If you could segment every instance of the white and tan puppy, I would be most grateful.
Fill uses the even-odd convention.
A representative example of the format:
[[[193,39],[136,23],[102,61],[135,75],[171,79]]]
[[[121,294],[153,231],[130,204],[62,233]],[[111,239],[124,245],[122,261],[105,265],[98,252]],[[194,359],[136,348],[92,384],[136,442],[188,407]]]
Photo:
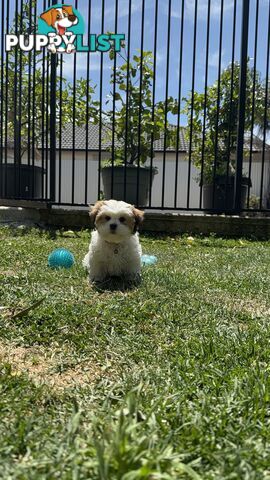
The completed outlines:
[[[99,201],[92,207],[90,207],[90,216],[93,220],[96,228],[92,233],[91,241],[88,252],[83,261],[83,265],[88,269],[90,281],[97,282],[101,282],[111,277],[118,276],[130,281],[136,280],[140,277],[141,267],[141,256],[142,252],[137,229],[139,224],[142,222],[144,213],[133,206],[122,201],[110,200],[106,201]]]

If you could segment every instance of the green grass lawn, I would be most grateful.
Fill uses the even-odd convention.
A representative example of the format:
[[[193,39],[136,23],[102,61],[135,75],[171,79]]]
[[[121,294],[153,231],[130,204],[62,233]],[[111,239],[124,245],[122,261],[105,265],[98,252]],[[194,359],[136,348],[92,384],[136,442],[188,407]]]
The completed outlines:
[[[0,398],[0,479],[36,479],[147,480],[189,478],[214,479],[270,479],[270,261],[270,243],[244,240],[225,240],[213,237],[192,239],[185,237],[141,237],[144,252],[158,256],[157,265],[143,268],[142,284],[132,290],[98,290],[90,287],[80,262],[88,248],[90,232],[51,233],[34,230],[0,228],[0,363],[1,367]],[[47,267],[47,255],[60,245],[70,249],[76,257],[76,265],[70,270],[53,271]],[[28,311],[21,312],[43,298],[43,303]]]

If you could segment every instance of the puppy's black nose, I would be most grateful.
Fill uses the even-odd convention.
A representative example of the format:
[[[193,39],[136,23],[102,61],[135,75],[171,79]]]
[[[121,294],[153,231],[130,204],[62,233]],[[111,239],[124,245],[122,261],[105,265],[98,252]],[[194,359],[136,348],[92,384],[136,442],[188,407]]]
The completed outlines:
[[[115,231],[117,227],[117,224],[110,224],[110,229],[113,231]]]
[[[76,16],[72,14],[70,15],[68,15],[68,19],[73,22],[76,20]]]

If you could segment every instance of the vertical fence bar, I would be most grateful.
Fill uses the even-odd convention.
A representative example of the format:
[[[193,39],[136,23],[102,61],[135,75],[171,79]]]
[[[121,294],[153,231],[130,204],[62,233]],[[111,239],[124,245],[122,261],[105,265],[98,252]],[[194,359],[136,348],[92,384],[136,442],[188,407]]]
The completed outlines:
[[[212,209],[215,209],[215,198],[216,182],[218,158],[219,144],[218,146],[219,138],[219,124],[220,102],[220,94],[221,72],[222,48],[223,26],[223,16],[224,0],[221,0],[220,19],[220,24],[219,47],[219,52],[218,73],[218,77],[217,100],[217,108],[215,128],[215,150],[214,157],[213,180],[212,204]],[[225,198],[225,203],[227,206],[227,198]]]
[[[249,14],[250,0],[243,0],[242,9],[242,20],[241,43],[240,75],[239,103],[238,110],[237,142],[236,172],[234,188],[234,209],[235,213],[241,213],[241,189],[242,179],[243,157],[244,139],[245,117],[246,89],[247,63],[248,39]]]
[[[98,199],[100,199],[101,174],[101,168],[102,146],[102,114],[103,92],[103,52],[100,52],[100,83],[99,100],[100,104],[99,117],[99,142],[98,163]],[[104,17],[105,3],[104,5],[105,0],[102,0],[101,25],[101,32],[103,35],[104,31]]]
[[[76,85],[76,75],[77,59],[77,55],[75,50],[74,54],[73,73],[73,105],[72,132],[72,163],[71,194],[71,203],[74,204],[75,188],[75,159],[76,137]],[[77,0],[75,2],[75,8],[77,8]]]
[[[129,116],[129,99],[130,77],[130,50],[131,28],[131,18],[132,0],[129,0],[128,15],[128,28],[127,51],[127,71],[126,94],[126,105],[125,128],[125,142],[124,175],[124,201],[126,201],[127,174],[127,157],[128,151],[127,153],[128,138]]]
[[[192,145],[193,123],[194,100],[195,75],[195,68],[196,52],[197,30],[197,18],[198,4],[198,0],[195,0],[194,19],[194,24],[193,47],[193,60],[192,77],[191,110],[190,134],[189,146],[188,165],[188,174],[187,197],[187,209],[189,209],[190,193],[190,181],[191,171],[192,149]]]
[[[156,66],[157,44],[157,39],[158,11],[158,0],[156,0],[155,7],[155,17],[154,32],[154,36],[153,69],[153,76],[152,99],[152,115],[151,117],[153,123],[155,119],[155,104],[156,82]],[[151,137],[151,144],[150,167],[150,174],[149,197],[149,207],[151,207],[152,199],[152,186],[153,168],[154,146],[154,135],[152,130]]]
[[[63,125],[62,118],[63,106],[62,102],[63,96],[63,56],[62,54],[58,56],[57,68],[59,65],[60,67],[59,92],[59,108],[58,106],[59,124],[58,153],[58,203],[61,203],[62,189],[62,131]],[[62,5],[65,1],[61,0]]]
[[[60,76],[59,95],[60,99],[59,100],[59,126],[58,155],[58,167],[59,165],[58,172],[58,202],[61,203],[62,185],[62,108],[63,86],[63,55],[60,55]]]
[[[35,161],[36,147],[35,143],[36,139],[35,131],[36,121],[35,123],[36,109],[35,95],[36,83],[36,54],[35,50],[36,42],[36,37],[35,35],[34,39],[33,66],[33,77],[32,100],[32,120],[33,118],[32,125],[32,183],[31,194],[32,198],[36,198],[35,185]],[[37,4],[35,1],[34,5],[33,18],[34,19],[31,34],[34,33],[36,35],[37,9]],[[32,17],[32,11],[31,14]]]
[[[4,191],[4,195],[7,196],[7,183],[8,179],[7,172],[8,168],[7,163],[7,159],[8,137],[8,113],[9,115],[8,107],[9,103],[8,99],[9,97],[8,93],[9,77],[9,55],[7,51],[6,54],[6,66],[5,70],[6,76],[5,81],[6,85],[5,92],[5,131],[4,135],[5,139],[5,175],[4,184],[5,188]],[[10,8],[10,4],[9,0],[7,0],[6,9],[6,34],[10,33],[9,32],[9,22]]]
[[[19,193],[19,197],[21,194],[21,174],[22,152],[22,139],[21,135],[22,125],[22,72],[23,68],[22,63],[23,53],[20,49],[19,60],[20,58],[19,69],[19,94],[18,117],[18,158],[19,162],[18,169],[18,177]],[[20,32],[22,32],[23,26],[23,0],[21,0],[20,5]]]
[[[56,183],[56,81],[57,59],[57,54],[51,53],[51,67],[50,90],[50,200],[52,203],[55,202]],[[52,5],[57,4],[57,0],[52,0]]]
[[[179,52],[180,50],[179,59],[179,72],[178,95],[178,106],[177,117],[176,140],[176,158],[175,175],[174,198],[174,208],[178,207],[177,206],[177,197],[178,175],[179,152],[179,145],[180,125],[181,103],[181,98],[182,76],[182,70],[183,48],[183,44],[184,22],[184,0],[182,0],[181,15],[180,39],[179,44]]]
[[[141,147],[141,125],[142,103],[142,93],[143,71],[143,63],[144,65],[143,56],[144,34],[144,26],[145,4],[145,0],[142,0],[142,6],[141,29],[141,42],[140,53],[141,57],[140,62],[140,76],[139,99],[139,114],[138,137],[138,152],[137,177],[136,200],[136,204],[139,205],[139,192],[140,170]]]
[[[103,52],[100,52],[100,61],[99,84],[99,117],[98,148],[98,199],[100,199],[101,171],[101,161],[102,139],[102,112],[103,90]],[[102,0],[101,23],[101,33],[104,33],[104,12],[105,8],[104,1],[106,0]]]
[[[113,198],[114,192],[114,173],[115,151],[115,120],[116,102],[115,98],[116,94],[116,78],[117,56],[117,52],[114,52],[113,74],[113,107],[112,128],[112,157],[111,162],[112,160],[111,171],[111,198]],[[115,18],[114,33],[117,33],[118,19],[118,0],[115,0]]]
[[[163,168],[162,177],[163,175],[162,182],[162,208],[164,208],[165,192],[165,186],[166,164],[166,152],[167,144],[166,146],[167,136],[167,127],[168,99],[169,77],[170,52],[170,42],[171,20],[171,0],[169,0],[168,7],[168,15],[167,38],[167,51],[166,74],[165,97],[165,114],[164,133],[163,156]]]
[[[227,198],[229,175],[230,162],[231,148],[231,127],[233,115],[233,107],[232,109],[233,103],[234,81],[235,56],[235,47],[236,25],[236,16],[237,12],[236,9],[237,4],[237,0],[234,0],[233,23],[232,49],[231,73],[230,92],[230,99],[229,122],[228,134],[227,151],[227,162],[226,175],[225,194],[225,198]]]
[[[1,63],[0,70],[1,68],[0,83],[0,90],[2,93],[0,96],[0,199],[3,195],[3,137],[4,139],[3,133],[3,129],[4,107],[4,94],[3,96],[4,88],[4,34],[5,30],[4,25],[4,0],[0,0],[2,1],[1,24]]]
[[[207,21],[206,44],[205,67],[205,73],[204,96],[204,105],[203,124],[202,147],[201,164],[200,185],[200,189],[199,208],[202,209],[202,197],[204,177],[204,163],[205,143],[206,121],[207,102],[208,92],[208,71],[209,53],[209,49],[210,27],[210,18],[211,4],[211,0],[208,0]]]
[[[44,199],[44,178],[46,178],[45,174],[44,176],[45,170],[45,159],[44,152],[45,134],[44,136],[45,130],[45,51],[43,48],[42,57],[42,94],[41,99],[42,97],[41,104],[41,131],[42,129],[41,136],[41,155],[42,177],[42,184],[41,191],[42,199]],[[46,4],[46,0],[43,0],[43,11],[45,11]]]
[[[265,101],[264,110],[263,133],[263,140],[262,163],[261,177],[260,192],[260,203],[259,207],[261,211],[262,209],[263,184],[264,178],[265,153],[266,142],[267,124],[268,107],[270,105],[268,104],[269,100],[269,65],[270,43],[270,2],[269,5],[268,25],[267,44],[267,50],[266,67],[265,90]]]
[[[27,116],[28,123],[27,136],[28,136],[27,143],[27,162],[29,167],[30,167],[31,159],[31,94],[32,64],[32,56],[33,52],[29,50],[28,59],[28,106],[27,111],[28,109]],[[31,32],[32,26],[32,0],[30,0],[29,3],[29,32]]]
[[[252,160],[253,140],[254,121],[255,111],[255,101],[256,81],[256,77],[257,57],[258,29],[259,7],[259,0],[256,0],[256,6],[255,27],[254,50],[254,55],[253,78],[252,101],[252,111],[251,124],[250,135],[249,168],[248,178],[250,179],[251,177]],[[250,196],[250,185],[249,183],[248,187],[247,208],[249,208]]]
[[[12,113],[14,125],[13,137],[14,139],[14,176],[13,180],[14,184],[14,197],[20,197],[20,193],[18,186],[17,179],[17,175],[18,171],[17,171],[20,161],[18,157],[18,134],[19,136],[18,127],[18,115],[17,111],[18,91],[17,87],[18,81],[18,51],[16,48],[14,55],[14,74],[13,97],[13,111]],[[15,35],[18,35],[18,0],[16,0],[15,5],[15,20],[14,18]]]
[[[84,203],[87,204],[88,184],[88,159],[89,137],[89,100],[90,66],[90,52],[87,52],[87,62],[86,85],[86,133],[85,156],[85,196]],[[91,27],[91,0],[89,0],[88,5],[88,38],[90,37]]]
[[[48,189],[49,187],[49,161],[49,108],[50,102],[49,79],[50,59],[50,55],[52,54],[47,53],[46,58],[46,75],[45,73],[46,89],[45,93],[46,95],[46,105],[47,107],[45,111],[46,115],[45,114],[46,132],[45,137],[46,149],[45,166],[46,170],[46,174],[45,193],[46,199],[49,199]],[[50,5],[50,0],[48,0],[48,8]]]

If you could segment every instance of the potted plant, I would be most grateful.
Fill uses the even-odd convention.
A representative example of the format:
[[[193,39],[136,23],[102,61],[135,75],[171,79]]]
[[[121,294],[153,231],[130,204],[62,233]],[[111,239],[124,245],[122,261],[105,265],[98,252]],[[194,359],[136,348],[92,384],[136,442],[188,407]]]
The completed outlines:
[[[50,84],[51,54],[44,54],[44,68],[41,66],[43,59],[39,52],[26,53],[20,50],[19,52],[11,51],[8,56],[8,63],[3,58],[3,69],[4,73],[2,88],[2,122],[3,128],[2,145],[7,148],[0,166],[0,197],[19,197],[23,199],[41,198],[43,177],[45,170],[41,165],[41,156],[39,150],[42,146],[42,138],[46,140],[44,130],[49,127],[46,122],[46,117],[50,109],[50,96],[46,94],[46,85]],[[76,89],[62,76],[60,90],[60,78],[57,76],[56,91],[56,134],[58,138],[61,130],[69,123],[73,123],[75,117],[75,125],[84,126],[97,113],[98,102],[93,101],[92,96],[94,88],[83,78],[77,80]],[[36,0],[29,2],[22,2],[22,10],[12,22],[10,33],[15,33],[16,25],[20,25],[20,33],[27,34],[35,32],[36,10]],[[5,138],[5,125],[7,125],[8,138]],[[32,68],[35,61],[35,70]]]
[[[155,156],[152,146],[155,141],[160,140],[166,132],[166,148],[175,143],[175,130],[169,127],[167,120],[167,113],[177,114],[178,104],[176,100],[171,97],[153,104],[152,90],[153,70],[152,53],[144,51],[141,56],[135,54],[129,63],[125,56],[111,50],[111,60],[116,55],[120,55],[123,63],[117,68],[113,67],[111,75],[111,82],[113,89],[107,101],[107,105],[111,103],[111,108],[102,112],[102,126],[104,133],[104,138],[108,143],[109,159],[102,164],[102,175],[105,199],[112,198],[143,206],[147,205],[149,196],[149,189],[154,177],[157,173],[157,168],[150,166],[150,158]],[[97,124],[101,119],[95,119]]]
[[[194,92],[193,97],[190,93],[189,98],[184,98],[185,105],[183,111],[187,115],[188,123],[186,135],[192,146],[191,153],[192,162],[199,172],[197,179],[203,190],[203,207],[208,211],[228,212],[233,210],[234,202],[234,189],[237,143],[237,130],[240,74],[240,64],[236,62],[223,70],[220,77],[220,81],[208,86],[205,93]],[[245,127],[247,132],[253,131],[255,126],[259,127],[263,126],[264,110],[264,96],[265,87],[258,72],[248,65],[247,72]],[[245,207],[248,190],[251,185],[250,179],[243,173],[241,188],[241,200],[242,208]],[[192,137],[190,140],[190,131],[192,131]],[[245,153],[249,155],[249,150]]]

